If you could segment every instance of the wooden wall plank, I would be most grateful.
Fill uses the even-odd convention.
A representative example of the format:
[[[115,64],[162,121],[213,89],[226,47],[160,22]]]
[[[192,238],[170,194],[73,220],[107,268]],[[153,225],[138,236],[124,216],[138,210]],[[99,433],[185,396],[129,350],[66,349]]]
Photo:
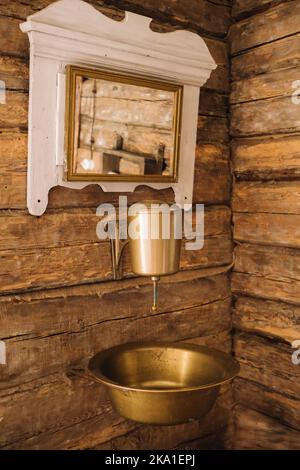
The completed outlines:
[[[244,52],[237,56],[232,57],[232,63],[231,72],[233,80],[237,80],[255,75],[271,72],[278,70],[291,68],[299,66],[300,58],[299,52],[300,34],[296,34],[276,41],[276,47],[274,47],[274,43],[271,43],[259,46]]]
[[[149,313],[149,303],[144,301],[146,297],[151,296],[153,286],[150,278],[146,277],[95,284],[90,284],[73,287],[54,289],[0,297],[0,304],[1,338],[7,338],[17,336],[24,336],[48,334],[62,333],[67,331],[68,327],[73,331],[94,323],[99,319],[105,321],[113,318],[134,315],[140,312]],[[159,286],[160,300],[157,312],[164,313],[195,307],[226,298],[230,296],[228,275],[223,273],[218,274],[212,273],[207,270],[195,270],[182,272],[162,278]],[[83,308],[89,299],[90,309]],[[104,305],[100,310],[99,305]]]
[[[232,14],[233,18],[238,19],[244,16],[252,15],[263,10],[263,11],[271,7],[273,7],[283,2],[280,0],[233,0]]]
[[[234,350],[241,367],[239,376],[245,379],[262,384],[262,385],[279,393],[287,394],[299,400],[300,379],[300,370],[299,366],[292,363],[292,355],[294,350],[289,343],[283,343],[275,339],[267,339],[253,334],[239,333],[235,336],[234,343]]]
[[[297,68],[286,69],[262,74],[252,77],[232,82],[231,96],[231,103],[234,104],[258,100],[281,97],[291,97],[299,87],[294,87],[294,82],[298,81],[299,77],[299,73]]]
[[[1,384],[0,388],[4,388],[53,373],[75,364],[82,364],[86,365],[86,361],[99,350],[134,341],[136,337],[139,341],[154,341],[158,338],[163,338],[167,341],[176,341],[202,336],[215,336],[223,331],[230,332],[230,299],[214,302],[210,305],[197,306],[190,309],[185,307],[182,311],[162,313],[158,316],[151,315],[151,291],[144,299],[145,306],[143,319],[139,314],[134,319],[131,315],[105,320],[98,317],[95,324],[66,332],[56,333],[54,337],[43,335],[22,338],[19,334],[16,338],[4,339],[7,348],[8,368],[1,367]],[[39,353],[39,362],[35,359]],[[149,299],[149,304],[147,310],[147,299]],[[24,369],[24,360],[27,364]],[[210,323],[210,327],[204,324]]]
[[[270,182],[266,183],[262,182],[242,182],[235,184],[233,198],[233,210],[236,212],[253,212],[261,213],[266,212],[271,213],[294,214],[300,214],[300,186],[298,181],[289,181],[287,182]]]
[[[300,139],[299,135],[290,135],[286,136],[273,138],[271,135],[264,138],[240,139],[234,140],[232,144],[232,151],[233,167],[236,178],[241,179],[261,179],[265,180],[277,178],[291,178],[300,176]]]
[[[239,272],[250,273],[256,275],[265,276],[275,280],[281,280],[287,282],[295,282],[300,280],[300,265],[299,261],[300,253],[298,250],[289,248],[265,246],[244,243],[236,247],[235,252],[235,272]]]
[[[74,285],[89,282],[97,282],[112,279],[112,272],[109,242],[81,244],[76,246],[65,246],[57,248],[46,248],[42,250],[6,251],[1,251],[1,259],[2,271],[0,275],[0,289],[2,293],[28,289],[44,288]],[[206,239],[202,250],[183,250],[180,265],[181,269],[196,269],[200,267],[220,266],[231,264],[232,258],[231,250],[233,245],[228,237]],[[125,277],[132,275],[129,252],[126,247],[124,253],[123,273]]]
[[[237,241],[248,242],[256,244],[262,244],[276,246],[283,246],[293,248],[300,248],[300,215],[288,214],[246,213],[236,213],[233,218],[234,226],[234,239]]]
[[[232,277],[232,289],[234,293],[252,296],[274,300],[280,300],[296,304],[300,304],[300,292],[299,269],[299,250],[295,250],[287,248],[272,247],[243,244],[235,249],[235,262],[234,273]]]
[[[2,55],[0,58],[0,80],[5,81],[6,89],[10,90],[27,91],[29,87],[29,72],[28,61],[23,59]]]
[[[1,42],[1,54],[12,55],[18,57],[27,57],[28,55],[29,45],[28,36],[20,31],[20,25],[22,20],[11,17],[0,16],[0,32],[2,41]]]
[[[28,113],[28,94],[14,91],[6,91],[6,104],[1,104],[0,111],[0,129],[22,128],[27,129]]]
[[[285,394],[276,392],[265,387],[261,384],[240,378],[234,380],[234,393],[238,403],[242,406],[247,407],[271,417],[281,423],[300,432],[300,413],[299,400]],[[288,433],[288,428],[285,432]]]
[[[283,425],[277,421],[253,410],[249,410],[243,407],[237,407],[236,412],[236,439],[234,443],[234,448],[244,450],[300,450],[300,433],[288,427]]]
[[[228,122],[227,118],[223,118],[211,116],[200,115],[198,120],[198,124],[197,141],[199,143],[213,142],[214,143],[228,143],[229,141],[228,126]]]
[[[230,22],[230,8],[225,5],[213,4],[205,0],[171,0],[171,3],[166,3],[159,0],[122,0],[122,8],[154,18],[159,21],[167,19],[172,22],[195,29],[202,33],[207,33],[219,37],[225,37],[227,33]],[[120,3],[119,0],[104,0],[103,4],[113,5],[119,7]]]
[[[281,301],[299,305],[299,283],[292,282],[288,283],[281,280],[274,280],[266,277],[262,279],[261,275],[256,275],[245,273],[233,273],[231,278],[232,284],[232,291],[236,294],[247,295],[261,298]]]
[[[235,303],[233,311],[233,325],[239,330],[278,339],[282,341],[291,343],[300,338],[300,329],[299,325],[300,315],[300,307],[282,302],[278,302],[248,297],[238,297]]]
[[[273,98],[240,104],[233,105],[231,109],[231,134],[234,137],[249,136],[254,136],[270,134],[290,133],[299,132],[300,128],[299,108],[291,99],[291,97],[282,97],[278,98]]]
[[[300,12],[300,4],[296,1],[292,1],[278,5],[265,12],[258,14],[234,24],[230,30],[230,40],[232,53],[235,54],[241,51],[294,34],[299,33],[299,23],[298,19]]]

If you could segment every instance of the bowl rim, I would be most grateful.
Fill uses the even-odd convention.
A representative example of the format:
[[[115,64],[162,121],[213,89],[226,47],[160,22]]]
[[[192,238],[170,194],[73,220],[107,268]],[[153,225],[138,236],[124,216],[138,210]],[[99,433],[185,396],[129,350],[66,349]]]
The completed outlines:
[[[95,380],[110,388],[128,391],[154,393],[180,393],[192,391],[212,389],[220,386],[232,380],[239,373],[240,366],[237,360],[231,355],[210,347],[180,341],[176,342],[167,341],[157,342],[133,342],[121,344],[99,352],[92,357],[89,362],[88,369]],[[128,386],[115,381],[107,377],[102,370],[102,366],[106,359],[116,353],[120,352],[141,349],[139,350],[158,348],[164,347],[175,349],[194,351],[200,353],[208,353],[216,357],[223,363],[226,368],[225,376],[221,379],[205,384],[187,387],[159,389],[136,387]]]

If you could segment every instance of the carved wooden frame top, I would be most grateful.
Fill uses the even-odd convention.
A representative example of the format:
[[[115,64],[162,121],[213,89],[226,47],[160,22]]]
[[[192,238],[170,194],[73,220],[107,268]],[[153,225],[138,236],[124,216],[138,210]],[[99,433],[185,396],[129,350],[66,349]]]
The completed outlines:
[[[30,44],[30,79],[27,202],[29,212],[34,215],[42,215],[47,207],[49,189],[58,185],[77,189],[81,189],[89,184],[99,184],[104,191],[125,192],[133,191],[138,185],[143,184],[159,189],[170,187],[174,190],[176,203],[180,205],[192,203],[195,155],[200,87],[206,82],[216,65],[203,39],[196,34],[186,31],[178,31],[167,33],[156,33],[149,28],[152,19],[127,12],[123,21],[117,21],[110,19],[82,0],[60,0],[28,18],[21,26],[22,31],[28,33]],[[68,181],[64,180],[65,142],[65,68],[69,64],[127,73],[183,85],[183,100],[179,171],[177,183],[148,182]]]

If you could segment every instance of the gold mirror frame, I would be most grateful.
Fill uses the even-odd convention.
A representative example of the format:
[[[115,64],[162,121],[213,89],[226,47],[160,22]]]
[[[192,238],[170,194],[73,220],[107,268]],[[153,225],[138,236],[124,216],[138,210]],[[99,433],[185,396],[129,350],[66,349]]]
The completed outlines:
[[[67,181],[102,181],[141,182],[141,184],[149,182],[178,182],[179,157],[181,125],[183,94],[183,87],[177,84],[134,76],[105,71],[70,65],[66,67],[67,76],[66,97],[66,139],[67,161],[67,168],[65,172],[65,177]],[[76,79],[81,76],[94,79],[103,79],[109,81],[115,81],[122,83],[174,92],[175,97],[174,102],[174,121],[173,125],[174,133],[173,173],[169,175],[109,175],[96,173],[80,174],[74,172],[74,148],[76,100]]]

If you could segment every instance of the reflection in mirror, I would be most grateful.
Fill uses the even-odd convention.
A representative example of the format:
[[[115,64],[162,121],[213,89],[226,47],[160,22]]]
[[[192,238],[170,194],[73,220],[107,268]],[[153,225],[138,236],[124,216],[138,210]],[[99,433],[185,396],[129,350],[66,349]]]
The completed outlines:
[[[95,179],[108,179],[129,181],[158,180],[176,181],[177,176],[182,90],[180,86],[86,69],[68,66],[67,115],[68,165],[68,179]]]

